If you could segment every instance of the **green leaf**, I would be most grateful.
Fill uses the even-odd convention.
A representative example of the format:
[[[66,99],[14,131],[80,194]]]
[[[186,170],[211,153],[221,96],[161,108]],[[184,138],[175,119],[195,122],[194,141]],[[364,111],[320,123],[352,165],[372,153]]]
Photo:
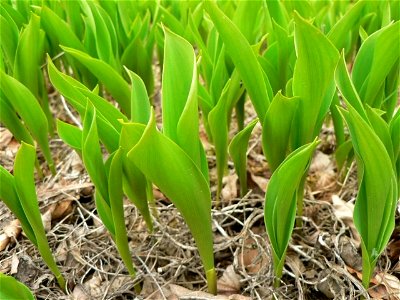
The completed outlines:
[[[362,102],[368,104],[373,107],[380,108],[382,99],[377,98],[378,94],[384,83],[386,77],[400,56],[400,51],[393,51],[393,49],[400,49],[400,20],[383,28],[369,36],[360,47],[354,62],[352,74],[353,83],[360,96]]]
[[[169,138],[157,131],[155,121],[154,110],[153,112],[150,121],[138,143],[129,151],[128,156],[150,181],[157,185],[160,189],[176,206],[182,215],[189,227],[196,242],[205,270],[210,292],[216,293],[216,275],[214,267],[213,246],[213,239],[211,225],[211,198],[209,186],[202,172],[187,153]],[[169,175],[174,173],[174,177]]]
[[[12,106],[2,93],[0,95],[0,107],[1,105],[0,114],[0,122],[4,124],[18,141],[24,141],[29,144],[34,145],[34,141],[32,137],[27,129],[24,125],[21,120]]]
[[[14,73],[14,77],[26,86],[31,91],[33,95],[39,99],[39,76],[43,76],[40,72],[40,66],[44,58],[44,41],[45,33],[40,28],[40,17],[32,13],[28,26],[22,32],[22,33],[19,39],[17,51],[15,56]]]
[[[218,202],[221,189],[222,189],[222,181],[226,168],[228,157],[228,135],[231,112],[240,95],[235,95],[236,91],[240,88],[240,80],[235,71],[231,79],[227,82],[215,107],[210,112],[208,115],[208,122],[214,143],[217,163],[217,194],[216,198]]]
[[[124,191],[128,197],[134,204],[136,206],[143,217],[150,231],[153,231],[153,224],[149,209],[149,202],[153,202],[152,186],[141,171],[135,166],[131,160],[126,157],[129,150],[137,144],[143,134],[146,125],[135,123],[123,123],[120,139],[120,146],[122,151],[124,151],[123,159],[123,185]]]
[[[2,184],[0,186],[0,198],[5,204],[12,212],[17,218],[20,221],[22,229],[30,241],[37,247],[37,241],[33,230],[29,223],[21,204],[15,187],[15,182],[14,178],[4,167],[0,165],[0,180]]]
[[[108,186],[110,205],[115,231],[114,239],[120,255],[131,276],[135,276],[136,272],[132,260],[128,243],[128,238],[125,223],[123,203],[123,187],[122,180],[123,170],[122,165],[123,158],[121,149],[118,149],[110,158],[111,162],[108,179]]]
[[[118,72],[120,72],[120,65],[117,61],[118,56],[117,39],[115,30],[114,25],[110,17],[104,9],[96,3],[89,1],[90,2],[81,1],[81,6],[83,10],[86,15],[86,19],[87,25],[93,33],[96,47],[96,51],[99,59],[114,68]]]
[[[354,30],[361,20],[363,15],[363,11],[366,5],[367,1],[357,1],[346,13],[340,20],[336,22],[327,35],[327,36],[336,48],[340,51],[344,48],[346,48],[347,41],[351,36],[351,31]],[[351,49],[346,49],[347,54]]]
[[[199,143],[199,122],[198,111],[197,88],[197,74],[195,54],[193,48],[186,40],[164,28],[165,38],[165,45],[164,62],[162,82],[162,104],[163,130],[164,134],[180,146],[189,156],[198,167],[201,168],[201,157],[203,150]],[[204,176],[206,176],[205,169],[203,171]]]
[[[254,52],[246,38],[237,27],[218,7],[215,2],[209,1],[204,2],[204,6],[211,18],[225,44],[226,53],[228,53],[236,67],[250,96],[252,102],[260,120],[263,120],[266,112],[268,108],[272,92],[271,86],[265,82],[263,72]]]
[[[119,110],[106,100],[88,89],[78,81],[69,76],[66,75],[57,70],[51,60],[48,60],[48,68],[50,80],[57,90],[66,97],[68,101],[78,112],[83,119],[88,101],[88,98],[98,112],[97,117],[100,139],[104,144],[107,149],[111,152],[113,152],[118,149],[119,133],[121,129],[121,125],[118,119],[121,119],[127,122],[127,118]]]
[[[293,95],[301,98],[299,104],[295,117],[294,124],[296,124],[292,137],[293,143],[293,149],[310,142],[319,134],[324,119],[328,111],[335,91],[334,78],[334,73],[339,57],[339,53],[329,40],[319,30],[296,13],[294,14],[295,26],[295,43],[297,58],[293,78]]]
[[[146,45],[137,35],[129,44],[126,48],[122,55],[121,60],[122,64],[139,75],[143,80],[146,86],[148,94],[151,95],[154,90],[154,76],[152,66],[152,53],[147,51]]]
[[[235,135],[230,142],[228,150],[231,157],[234,163],[235,170],[238,175],[240,184],[240,194],[243,198],[247,192],[247,148],[249,141],[250,136],[253,129],[259,120],[257,118],[249,123],[246,127]]]
[[[35,235],[38,249],[43,259],[55,276],[60,286],[64,290],[65,288],[65,281],[60,272],[55,262],[48,244],[40,213],[38,202],[36,194],[33,174],[34,172],[34,165],[36,157],[36,152],[34,147],[26,143],[22,142],[21,146],[16,155],[14,167],[14,173],[15,187],[22,207],[26,217]]]
[[[20,282],[11,276],[3,275],[5,274],[0,273],[0,286],[2,287],[0,291],[0,298],[3,299],[19,299],[34,300],[35,298],[34,296],[27,286]]]
[[[96,111],[92,104],[88,103],[84,120],[82,138],[82,158],[87,171],[91,179],[102,198],[109,204],[107,185],[108,181],[106,171],[104,165],[103,157],[99,143],[98,132],[96,120]]]
[[[41,23],[47,35],[48,35],[55,41],[59,44],[67,46],[81,51],[86,51],[82,43],[71,28],[72,24],[66,22],[62,19],[54,12],[46,6],[41,7]]]
[[[360,234],[362,242],[363,268],[363,284],[365,288],[368,288],[373,269],[379,256],[387,245],[394,227],[394,216],[397,199],[397,188],[396,177],[390,157],[387,152],[383,143],[371,127],[360,115],[353,107],[349,106],[347,111],[340,109],[341,112],[348,125],[357,159],[359,186],[359,191],[356,201],[354,211],[354,222],[357,230]]]
[[[77,127],[67,123],[60,120],[57,120],[57,131],[59,136],[65,143],[76,151],[81,155],[82,153],[82,130],[81,130]]]
[[[88,68],[99,80],[108,90],[115,99],[119,104],[123,112],[129,117],[130,111],[131,111],[130,104],[130,94],[131,94],[129,86],[120,74],[108,64],[98,59],[94,58],[87,54],[81,51],[67,47],[61,46],[64,51],[72,56]]]
[[[273,259],[276,279],[275,283],[279,286],[279,280],[281,276],[286,252],[293,229],[296,213],[296,207],[298,192],[298,188],[302,189],[301,182],[309,167],[312,155],[318,144],[317,139],[314,142],[301,146],[289,155],[273,174],[269,182],[266,194],[265,201],[264,216],[266,227],[271,245],[273,250]]]
[[[348,72],[343,51],[340,58],[335,71],[335,81],[337,86],[345,100],[346,101],[357,110],[357,111],[366,121],[367,119],[365,110],[362,102],[356,90]]]
[[[21,83],[12,77],[6,74],[2,71],[0,71],[0,88],[2,92],[8,100],[8,101],[24,122],[25,125],[33,137],[39,145],[45,157],[51,171],[55,174],[55,168],[49,146],[48,135],[48,125],[46,117],[42,109],[32,93]]]
[[[11,71],[13,70],[16,51],[18,43],[19,32],[18,28],[13,19],[6,15],[7,16],[0,15],[0,38],[2,42],[1,47],[4,52],[4,56],[8,62],[9,68],[10,66]]]
[[[367,105],[366,108],[368,118],[372,128],[374,129],[375,134],[379,137],[381,141],[384,145],[389,156],[394,166],[395,161],[394,160],[394,154],[392,141],[390,133],[389,126],[380,115],[377,111],[377,110],[372,108]]]
[[[150,116],[150,101],[146,89],[146,87],[142,79],[136,74],[130,70],[126,69],[127,72],[131,80],[132,85],[131,102],[131,121],[146,124],[148,123]]]
[[[288,150],[290,136],[292,129],[293,118],[300,101],[299,97],[288,98],[282,95],[279,91],[274,98],[267,112],[263,123],[262,138],[263,151],[267,159],[270,170],[274,172],[283,161],[289,151]]]

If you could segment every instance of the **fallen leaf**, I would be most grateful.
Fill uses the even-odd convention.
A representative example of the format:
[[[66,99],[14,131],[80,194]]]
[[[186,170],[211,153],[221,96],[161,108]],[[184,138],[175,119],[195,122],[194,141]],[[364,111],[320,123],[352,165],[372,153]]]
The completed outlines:
[[[41,216],[43,225],[46,232],[49,232],[51,229],[52,213],[53,209],[54,211],[55,205],[51,205],[48,210]]]
[[[239,251],[239,258],[238,256],[240,266],[246,269],[249,274],[255,274],[259,272],[262,268],[270,264],[270,258],[266,256],[265,252],[259,249],[258,248],[256,243],[253,238],[247,238],[244,243],[243,251]]]
[[[85,292],[84,288],[79,284],[77,284],[74,289],[71,296],[73,300],[88,300],[90,299],[89,295]]]
[[[8,225],[4,227],[4,232],[8,237],[16,239],[20,234],[22,229],[20,225],[20,223],[18,219],[14,219],[16,220],[11,221]]]
[[[343,223],[349,227],[352,232],[353,236],[353,240],[355,245],[357,248],[360,246],[361,240],[359,235],[355,227],[353,219],[354,205],[353,203],[344,201],[345,200],[340,199],[337,195],[333,195],[332,197],[333,211],[336,218],[342,221],[343,221]]]
[[[322,152],[318,151],[314,157],[311,164],[310,169],[310,173],[316,178],[315,189],[320,190],[326,189],[326,187],[336,182],[335,171],[335,166],[328,155]]]
[[[18,271],[19,260],[17,255],[15,254],[13,254],[11,261],[11,267],[10,274],[16,274]]]
[[[292,252],[288,252],[286,258],[286,265],[288,265],[295,275],[298,277],[306,271],[306,269],[304,265],[298,256]]]
[[[12,133],[7,129],[3,127],[1,128],[0,129],[0,149],[2,150],[6,148],[7,148],[13,137]]]
[[[347,266],[351,266],[350,267],[359,271],[362,269],[362,258],[353,242],[353,240],[346,236],[342,236],[339,241],[339,249],[341,258],[343,259]]]
[[[218,281],[217,284],[217,288],[218,292],[227,295],[235,294],[240,292],[240,277],[235,271],[233,265],[229,265],[224,272],[222,276]]]
[[[221,191],[221,196],[224,201],[228,202],[237,197],[237,181],[238,177],[236,174],[232,174],[232,175],[225,176],[223,180],[224,186],[222,190]]]
[[[400,299],[400,282],[398,278],[390,274],[382,272],[378,272],[374,277],[374,281],[378,284],[377,286],[369,290],[369,295],[370,293],[371,297],[391,300]]]
[[[265,192],[267,188],[269,180],[264,177],[255,175],[251,173],[251,178],[263,192]]]
[[[0,251],[3,251],[7,246],[10,242],[10,237],[8,236],[4,233],[0,235]]]
[[[223,295],[217,295],[215,296],[211,294],[205,292],[199,291],[192,291],[183,287],[177,285],[171,284],[170,283],[169,287],[171,294],[170,298],[167,299],[179,299],[183,298],[187,299],[212,300],[250,300],[251,298],[245,296],[239,295],[236,294],[227,296]],[[179,298],[174,298],[171,296],[175,296]]]
[[[56,206],[53,212],[52,213],[52,220],[56,220],[61,219],[68,215],[72,210],[72,200],[64,200],[66,201],[57,202]]]

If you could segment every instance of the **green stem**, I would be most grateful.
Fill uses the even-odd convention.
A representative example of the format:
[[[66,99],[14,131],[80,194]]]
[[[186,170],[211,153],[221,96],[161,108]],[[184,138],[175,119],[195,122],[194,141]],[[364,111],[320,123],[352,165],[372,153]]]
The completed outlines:
[[[146,191],[147,195],[147,200],[152,214],[157,221],[159,221],[159,216],[156,204],[153,193],[153,186],[151,181],[147,180],[147,187]],[[153,224],[151,223],[149,228],[152,233],[153,230]]]
[[[297,192],[297,210],[296,227],[300,227],[300,229],[303,225],[302,217],[303,215],[303,208],[304,190],[305,182],[307,177],[307,173],[306,171],[299,185]]]
[[[246,95],[245,91],[240,97],[235,107],[236,113],[236,117],[237,121],[238,131],[241,131],[244,127],[244,107]]]
[[[208,292],[214,295],[217,295],[217,275],[214,267],[211,269],[206,271],[206,278],[208,286]]]
[[[281,283],[282,273],[283,275],[283,270],[286,254],[286,249],[281,258],[277,257],[274,255],[273,259],[274,263],[274,275],[275,273],[274,286],[275,288],[279,288]]]

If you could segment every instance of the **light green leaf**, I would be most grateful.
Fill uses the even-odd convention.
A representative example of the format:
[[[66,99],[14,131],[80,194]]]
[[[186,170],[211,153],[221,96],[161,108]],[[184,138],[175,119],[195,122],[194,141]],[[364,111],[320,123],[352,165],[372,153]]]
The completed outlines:
[[[396,177],[391,160],[382,142],[371,127],[360,115],[353,107],[349,106],[347,111],[341,108],[341,112],[348,125],[357,159],[359,186],[359,192],[356,201],[354,211],[354,222],[357,230],[360,234],[362,242],[363,268],[363,286],[368,289],[370,279],[378,257],[387,245],[394,227],[394,215],[397,199],[397,188]]]
[[[25,125],[33,137],[39,145],[45,157],[51,171],[55,174],[55,168],[49,146],[48,135],[48,125],[46,117],[42,109],[32,93],[31,93],[27,87],[12,77],[6,74],[2,71],[0,71],[0,89],[14,109],[25,123]]]
[[[120,142],[121,151],[124,151],[123,159],[123,185],[124,191],[128,197],[138,209],[143,217],[150,231],[153,231],[153,224],[149,209],[149,202],[153,202],[152,185],[146,178],[143,173],[139,170],[131,160],[126,157],[129,150],[137,144],[143,134],[146,126],[138,123],[124,123],[121,131]]]
[[[114,239],[120,255],[131,276],[135,276],[136,271],[133,265],[128,243],[127,231],[125,226],[125,222],[123,202],[123,185],[122,181],[123,169],[122,165],[123,158],[121,149],[118,149],[111,157],[110,155],[111,162],[108,179],[108,186],[110,205],[115,231]]]
[[[32,137],[27,129],[24,125],[14,109],[7,99],[6,99],[1,92],[0,97],[0,107],[1,105],[0,114],[0,122],[4,124],[18,141],[24,141],[29,144],[34,145],[34,141]]]
[[[296,206],[298,193],[302,186],[301,182],[309,167],[312,155],[318,143],[317,139],[314,142],[301,146],[289,155],[273,174],[269,182],[265,199],[264,216],[266,227],[271,245],[273,250],[273,254],[274,270],[276,278],[275,284],[279,286],[279,280],[282,273],[286,252],[294,225],[296,213]]]
[[[337,86],[345,100],[349,102],[366,121],[367,119],[366,113],[362,102],[356,90],[348,72],[343,51],[336,68],[335,75],[335,81]]]
[[[353,83],[360,96],[362,102],[368,104],[373,107],[380,108],[382,99],[377,98],[378,94],[384,83],[386,77],[400,56],[400,51],[393,51],[393,49],[400,49],[400,20],[379,30],[368,37],[361,46],[355,59],[352,74]]]
[[[12,212],[17,218],[20,221],[22,229],[30,241],[37,247],[37,241],[33,230],[26,216],[19,199],[15,186],[15,182],[14,178],[4,167],[0,165],[0,198],[5,204]]]
[[[267,112],[263,123],[262,138],[263,151],[267,159],[270,170],[274,172],[283,161],[290,149],[288,149],[293,119],[300,101],[299,97],[288,98],[282,95],[279,91],[274,98]]]
[[[99,80],[108,90],[115,99],[119,104],[123,112],[129,117],[130,111],[130,89],[127,83],[118,72],[113,69],[110,65],[83,52],[78,50],[63,46],[61,48],[67,53],[71,55],[80,62],[88,68]]]
[[[357,1],[346,13],[331,29],[327,35],[327,36],[336,48],[340,51],[348,45],[347,41],[351,36],[351,31],[354,30],[361,20],[363,15],[362,13],[366,5],[367,1]],[[346,49],[346,53],[352,49]]]
[[[262,121],[268,108],[272,92],[271,86],[264,81],[264,77],[262,69],[258,62],[255,54],[245,36],[240,31],[233,22],[229,20],[227,16],[218,8],[217,4],[211,1],[205,1],[204,6],[211,18],[225,44],[226,52],[229,54],[239,73],[249,94],[258,116]]]
[[[1,46],[2,51],[4,52],[4,56],[7,61],[11,71],[13,70],[16,51],[18,43],[19,32],[18,28],[13,19],[6,15],[7,16],[0,15],[0,40],[2,41]]]
[[[180,146],[189,156],[198,167],[201,168],[201,154],[204,150],[199,146],[199,124],[198,111],[197,88],[197,76],[196,61],[194,51],[191,45],[181,37],[164,28],[165,38],[165,44],[164,63],[162,83],[162,104],[163,130],[164,134]],[[180,80],[176,80],[179,76]]]
[[[60,120],[57,120],[57,131],[59,136],[65,143],[76,151],[81,155],[82,153],[82,130],[81,130],[77,127],[67,123]]]
[[[22,207],[26,217],[35,235],[38,249],[43,259],[52,272],[55,276],[61,288],[65,291],[65,281],[60,272],[55,262],[48,244],[40,213],[37,196],[36,195],[34,179],[33,175],[34,171],[34,165],[36,157],[36,152],[34,147],[26,143],[22,142],[21,146],[17,153],[14,166],[14,173],[15,187]]]
[[[176,206],[181,213],[185,221],[188,225],[196,242],[205,270],[210,292],[216,293],[216,275],[214,267],[213,246],[213,239],[211,225],[211,197],[208,183],[205,179],[203,173],[186,152],[170,139],[156,130],[155,117],[153,111],[150,121],[138,143],[129,151],[128,156],[150,181],[157,185],[160,189]],[[174,177],[169,175],[174,173]]]
[[[240,184],[240,194],[243,198],[247,192],[247,148],[249,141],[250,136],[253,129],[259,120],[257,118],[249,123],[246,127],[235,135],[232,139],[229,145],[228,150],[231,157],[234,163],[235,170],[238,175]]]
[[[294,122],[296,125],[292,136],[293,144],[293,149],[310,142],[319,134],[323,121],[328,111],[335,91],[334,78],[334,73],[339,57],[339,53],[329,40],[316,28],[296,13],[294,14],[295,26],[295,43],[297,58],[293,78],[293,95],[301,98],[296,113]]]
[[[55,41],[59,44],[67,46],[81,51],[86,51],[82,43],[76,35],[71,28],[73,25],[64,21],[64,20],[59,17],[56,13],[46,6],[41,7],[41,23],[47,35],[48,35]]]
[[[96,111],[92,104],[88,103],[84,120],[82,138],[82,158],[87,171],[91,179],[102,198],[109,204],[109,200],[107,186],[108,181],[106,171],[104,165],[103,156],[100,147],[99,142],[97,125],[96,120]]]
[[[132,85],[131,102],[131,121],[146,124],[148,123],[150,116],[150,101],[146,89],[146,87],[142,79],[138,75],[131,71],[127,69],[125,69],[130,77]]]
[[[2,287],[0,290],[0,298],[3,299],[17,299],[34,300],[35,298],[29,288],[22,283],[16,280],[14,277],[5,275],[1,273],[0,274],[0,286]]]
[[[217,163],[217,194],[216,199],[219,200],[220,192],[222,188],[222,181],[226,168],[228,157],[228,142],[229,144],[228,136],[230,121],[230,117],[234,106],[238,100],[240,95],[236,94],[239,89],[240,91],[240,79],[237,72],[235,70],[232,78],[228,80],[216,105],[210,112],[208,115],[208,122],[214,143]]]

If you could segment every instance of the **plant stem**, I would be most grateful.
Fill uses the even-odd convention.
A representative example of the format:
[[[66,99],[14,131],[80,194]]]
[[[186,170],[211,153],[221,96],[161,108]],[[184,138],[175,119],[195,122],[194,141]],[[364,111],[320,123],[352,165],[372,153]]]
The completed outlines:
[[[305,181],[307,177],[307,173],[306,171],[302,178],[297,191],[297,217],[299,218],[296,218],[296,227],[300,227],[300,229],[303,225],[302,219],[303,213],[303,205],[304,193],[304,189]]]
[[[206,271],[206,276],[208,287],[209,294],[210,293],[214,295],[217,295],[217,277],[216,273],[215,268],[213,268],[211,269]]]

